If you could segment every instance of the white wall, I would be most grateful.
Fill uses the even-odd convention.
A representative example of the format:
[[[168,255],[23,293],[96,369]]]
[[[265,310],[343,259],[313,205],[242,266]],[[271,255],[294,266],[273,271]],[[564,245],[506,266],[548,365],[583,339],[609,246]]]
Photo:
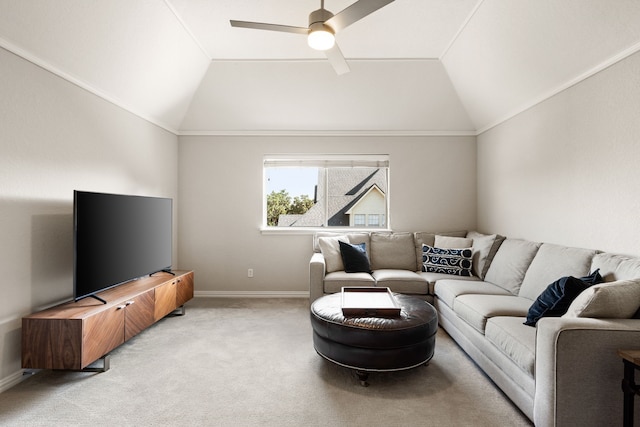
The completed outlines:
[[[528,239],[635,255],[640,255],[640,137],[640,53],[637,53],[479,136],[478,142],[478,224],[480,229]]]
[[[308,264],[311,253],[312,235],[261,234],[262,210],[262,161],[265,154],[290,153],[369,153],[390,155],[390,222],[394,231],[412,231],[474,229],[476,220],[476,152],[475,137],[393,136],[226,136],[181,136],[179,143],[179,212],[179,251],[181,263],[196,272],[196,293],[209,294],[308,293]],[[254,268],[255,277],[247,278],[247,268]]]
[[[0,392],[20,379],[21,317],[48,305],[71,298],[73,290],[72,269],[72,214],[74,189],[170,197],[177,198],[177,137],[0,48],[0,196],[0,269],[3,275],[0,288]]]

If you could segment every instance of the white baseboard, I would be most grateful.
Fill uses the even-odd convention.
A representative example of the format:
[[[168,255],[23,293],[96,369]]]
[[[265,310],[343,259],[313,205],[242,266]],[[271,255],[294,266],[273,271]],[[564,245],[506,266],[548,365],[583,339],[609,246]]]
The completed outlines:
[[[309,298],[309,291],[194,291],[194,297],[230,298],[305,298]]]
[[[9,389],[30,377],[30,375],[24,375],[25,370],[21,370],[4,378],[0,379],[0,393],[1,393]]]

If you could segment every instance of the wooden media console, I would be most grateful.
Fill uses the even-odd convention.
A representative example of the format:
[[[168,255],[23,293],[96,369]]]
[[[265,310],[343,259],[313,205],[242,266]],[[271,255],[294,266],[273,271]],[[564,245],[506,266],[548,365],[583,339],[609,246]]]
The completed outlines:
[[[194,276],[192,271],[174,271],[175,276],[169,273],[162,273],[138,279],[96,294],[107,302],[106,304],[91,298],[68,302],[27,316],[22,319],[22,367],[29,369],[46,369],[83,370],[89,365],[106,356],[109,352],[189,301],[194,296]],[[109,370],[108,358],[105,358],[104,367],[98,370]]]

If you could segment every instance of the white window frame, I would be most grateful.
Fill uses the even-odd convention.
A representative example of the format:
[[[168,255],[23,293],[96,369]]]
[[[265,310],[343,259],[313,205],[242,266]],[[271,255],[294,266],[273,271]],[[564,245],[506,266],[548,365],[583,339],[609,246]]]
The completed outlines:
[[[263,157],[262,223],[261,232],[292,233],[306,234],[321,230],[327,231],[346,230],[355,231],[360,227],[346,227],[328,226],[328,209],[325,203],[324,226],[320,227],[285,227],[267,226],[267,205],[266,172],[269,167],[291,167],[295,168],[306,167],[326,168],[339,167],[374,167],[387,169],[387,188],[385,213],[380,227],[376,227],[376,230],[385,231],[390,231],[390,181],[390,156],[386,154],[268,154]],[[366,223],[361,229],[367,228]]]

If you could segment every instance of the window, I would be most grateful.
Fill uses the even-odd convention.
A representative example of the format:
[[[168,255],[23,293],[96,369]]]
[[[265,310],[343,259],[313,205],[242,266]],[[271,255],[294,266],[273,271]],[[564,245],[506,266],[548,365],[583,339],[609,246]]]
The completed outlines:
[[[292,156],[277,155],[265,157],[263,165],[264,181],[263,226],[268,227],[288,228],[299,227],[313,228],[324,227],[368,227],[381,228],[387,225],[385,219],[388,215],[389,184],[388,186],[389,164],[388,155],[306,155]]]

